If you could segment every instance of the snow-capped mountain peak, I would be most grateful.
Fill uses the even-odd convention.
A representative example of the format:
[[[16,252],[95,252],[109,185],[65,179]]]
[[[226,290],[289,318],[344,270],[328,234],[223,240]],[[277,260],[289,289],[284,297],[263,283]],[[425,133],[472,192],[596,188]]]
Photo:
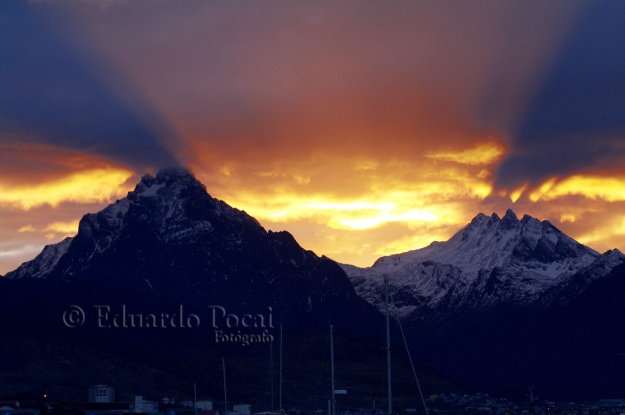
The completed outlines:
[[[200,236],[212,230],[214,220],[222,216],[239,223],[248,222],[259,225],[255,219],[217,199],[213,199],[207,192],[205,186],[198,181],[193,174],[186,170],[178,168],[159,171],[155,177],[148,175],[144,175],[133,191],[129,192],[126,198],[117,201],[96,214],[88,214],[83,217],[79,226],[79,233],[86,236],[99,235],[98,240],[101,250],[108,246],[120,235],[120,231],[128,223],[145,223],[161,240],[181,240]]]
[[[207,192],[205,186],[198,181],[193,174],[183,168],[174,168],[159,171],[155,177],[146,174],[136,186],[126,197],[111,204],[99,212],[84,215],[79,224],[78,234],[62,243],[48,247],[35,260],[26,263],[16,270],[7,274],[10,279],[33,275],[32,268],[35,263],[38,269],[53,270],[73,242],[79,245],[88,252],[87,257],[106,251],[118,241],[138,232],[164,243],[179,244],[201,239],[213,232],[215,226],[228,228],[229,239],[235,241],[239,236],[235,224],[245,224],[262,229],[256,220],[245,213],[229,206],[222,201],[212,198]],[[74,268],[81,265],[75,263],[67,266]]]
[[[430,260],[460,268],[466,273],[476,273],[482,269],[491,269],[495,267],[528,266],[545,275],[554,275],[554,270],[548,265],[553,263],[566,264],[588,264],[600,255],[597,252],[578,243],[553,226],[549,221],[540,221],[528,215],[519,220],[513,211],[509,209],[502,219],[495,212],[490,217],[480,213],[464,228],[447,241],[434,243],[425,248],[405,253],[381,258],[374,264],[372,268],[389,268],[388,271],[401,267],[401,263]]]
[[[383,276],[387,275],[398,296],[404,299],[400,312],[405,315],[413,311],[417,304],[432,307],[445,303],[453,303],[457,306],[479,291],[485,291],[491,278],[506,286],[505,290],[499,293],[500,298],[491,298],[487,302],[510,300],[514,302],[533,302],[549,288],[565,282],[582,269],[590,266],[601,258],[600,254],[567,236],[548,221],[541,221],[526,214],[519,220],[513,210],[509,209],[501,219],[495,212],[490,216],[480,213],[468,224],[445,242],[435,242],[424,248],[400,254],[379,258],[371,268],[360,268],[347,265],[343,267],[361,296],[378,307],[382,305],[381,288]],[[611,261],[603,260],[605,265],[599,274],[604,275],[625,257],[620,252],[612,255]]]
[[[335,262],[303,249],[289,233],[267,231],[253,218],[246,213],[210,196],[203,185],[189,172],[180,168],[159,171],[154,178],[147,174],[126,197],[111,204],[97,213],[84,215],[76,236],[61,243],[47,247],[36,258],[21,265],[17,270],[7,273],[7,280],[22,279],[25,284],[31,283],[28,279],[35,277],[51,285],[59,284],[73,290],[111,288],[138,294],[137,298],[147,297],[204,307],[208,304],[217,304],[229,310],[244,307],[244,311],[273,309],[282,322],[294,325],[303,321],[307,324],[327,324],[329,312],[335,308],[343,310],[342,316],[355,315],[341,324],[352,324],[356,315],[376,319],[380,317],[376,310],[357,296],[347,276]]]

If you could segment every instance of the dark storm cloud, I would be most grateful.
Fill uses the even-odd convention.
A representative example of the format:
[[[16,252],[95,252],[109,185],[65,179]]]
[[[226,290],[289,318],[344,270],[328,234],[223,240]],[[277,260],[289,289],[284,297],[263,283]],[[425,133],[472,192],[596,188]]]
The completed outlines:
[[[498,184],[505,186],[514,186],[528,180],[534,184],[550,176],[563,176],[586,170],[622,168],[625,152],[625,2],[613,1],[602,1],[587,4],[568,40],[564,44],[552,70],[530,106],[518,132],[513,137],[510,157],[503,162],[498,173]]]
[[[0,13],[0,25],[2,29],[0,40],[0,142],[41,143],[80,150],[101,155],[132,167],[142,169],[176,165],[176,161],[161,144],[163,137],[170,141],[174,138],[169,129],[134,93],[133,101],[124,100],[111,91],[103,77],[98,75],[103,72],[94,62],[77,52],[42,19],[38,9],[46,6],[15,1],[3,3]],[[114,83],[119,91],[129,88],[116,78]],[[106,71],[106,76],[110,79],[110,71]]]

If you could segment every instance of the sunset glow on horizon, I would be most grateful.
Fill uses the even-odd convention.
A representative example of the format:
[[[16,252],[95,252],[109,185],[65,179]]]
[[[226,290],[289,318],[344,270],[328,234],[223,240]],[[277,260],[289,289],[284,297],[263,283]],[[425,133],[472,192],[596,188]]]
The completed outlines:
[[[277,2],[251,4],[162,1],[157,3],[129,1],[115,2],[15,2],[0,9],[7,33],[0,44],[0,275],[35,257],[44,246],[75,234],[81,215],[98,211],[131,191],[142,175],[173,166],[187,167],[206,187],[209,194],[255,217],[266,229],[290,231],[302,247],[344,263],[368,267],[380,256],[417,249],[449,238],[479,213],[503,215],[508,208],[550,222],[572,237],[598,251],[625,247],[625,53],[622,46],[625,5],[608,2],[505,2],[445,3]]]

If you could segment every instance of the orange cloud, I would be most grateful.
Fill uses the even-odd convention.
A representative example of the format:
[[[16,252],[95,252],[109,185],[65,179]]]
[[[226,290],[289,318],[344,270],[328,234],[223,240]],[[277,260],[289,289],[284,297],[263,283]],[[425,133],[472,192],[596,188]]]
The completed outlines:
[[[472,148],[460,151],[451,151],[431,153],[427,154],[426,157],[437,160],[450,161],[456,162],[462,164],[476,165],[491,164],[501,159],[505,153],[505,149],[497,143],[491,142],[487,143],[479,143]]]
[[[114,198],[124,196],[134,184],[125,182],[135,175],[130,169],[119,166],[95,155],[75,150],[46,145],[9,143],[0,145],[0,151],[2,155],[2,165],[0,169],[0,206],[27,210],[44,205],[55,207],[64,202],[91,203],[109,201]]]
[[[625,177],[617,177],[619,176],[608,177],[596,175],[589,175],[579,174],[568,177],[556,183],[556,179],[549,179],[542,184],[537,191],[533,192],[530,197],[531,201],[546,200],[552,200],[569,195],[579,195],[591,199],[600,199],[608,202],[625,201]]]
[[[80,220],[76,219],[71,221],[57,221],[49,224],[42,230],[61,234],[66,235],[75,235],[78,230],[79,221]]]
[[[122,196],[130,189],[122,185],[135,174],[127,169],[109,168],[86,170],[70,174],[62,178],[35,185],[17,187],[4,184],[0,184],[0,204],[26,210],[46,204],[55,207],[64,202],[73,202],[88,203],[109,201],[113,198]]]
[[[247,158],[245,164],[215,151],[198,153],[193,169],[212,195],[250,214],[271,230],[289,229],[302,246],[341,261],[370,266],[381,254],[396,249],[405,251],[428,245],[434,238],[440,240],[448,238],[479,211],[479,205],[492,191],[491,165],[464,164],[449,160],[424,157],[414,160],[397,158],[389,159],[361,154],[339,156],[320,152],[288,158],[278,154],[269,160]],[[305,184],[293,179],[299,176],[308,178]]]
[[[560,223],[573,235],[598,244],[621,242],[616,216],[604,217],[625,198],[625,178],[599,174],[547,180],[536,188],[493,189],[493,173],[508,151],[503,138],[513,133],[550,69],[553,56],[580,9],[578,4],[550,3],[542,6],[501,3],[454,5],[412,2],[387,8],[350,2],[318,3],[297,1],[277,14],[260,4],[238,7],[235,3],[196,2],[181,8],[170,2],[138,5],[120,1],[106,10],[83,10],[84,3],[73,3],[66,9],[75,11],[56,23],[65,30],[73,25],[92,54],[110,64],[95,75],[106,77],[111,68],[139,92],[183,141],[172,151],[196,173],[212,195],[255,216],[267,229],[291,231],[303,247],[345,262],[369,266],[378,256],[420,248],[435,240],[445,240],[478,213],[503,212],[512,204],[516,211]],[[133,172],[93,154],[46,145],[2,144],[0,170],[0,214],[15,213],[16,226],[5,239],[29,243],[31,238],[54,238],[75,232],[75,222],[88,208],[94,212],[134,187]],[[12,258],[30,251],[11,246],[0,250]],[[61,214],[54,207],[62,203],[74,211]],[[167,41],[163,43],[162,28],[168,27]],[[113,85],[115,92],[124,95],[121,85]],[[37,240],[31,246],[42,246],[45,241]]]
[[[625,240],[625,215],[617,215],[610,220],[585,232],[578,237],[578,241],[585,244],[594,245],[604,245],[607,240],[617,240],[621,242],[620,247]],[[616,247],[609,245],[605,248],[610,249]]]
[[[528,183],[526,183],[521,186],[515,189],[510,192],[510,200],[514,203],[520,198],[527,188],[528,187]]]

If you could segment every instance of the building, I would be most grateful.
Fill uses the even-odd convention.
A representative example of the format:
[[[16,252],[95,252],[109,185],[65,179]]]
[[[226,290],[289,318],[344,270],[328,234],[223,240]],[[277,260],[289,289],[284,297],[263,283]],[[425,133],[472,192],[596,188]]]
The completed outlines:
[[[234,412],[240,415],[251,415],[251,412],[250,405],[246,404],[239,404],[233,406],[233,411],[231,412]]]
[[[195,406],[197,410],[198,409],[209,411],[213,410],[213,402],[210,400],[200,400],[198,401],[197,401]]]
[[[135,396],[135,402],[130,404],[130,408],[129,409],[131,413],[140,413],[144,414],[159,413],[159,402],[153,401],[143,400],[143,396]]]
[[[115,387],[108,385],[97,385],[89,387],[88,403],[115,403]]]

